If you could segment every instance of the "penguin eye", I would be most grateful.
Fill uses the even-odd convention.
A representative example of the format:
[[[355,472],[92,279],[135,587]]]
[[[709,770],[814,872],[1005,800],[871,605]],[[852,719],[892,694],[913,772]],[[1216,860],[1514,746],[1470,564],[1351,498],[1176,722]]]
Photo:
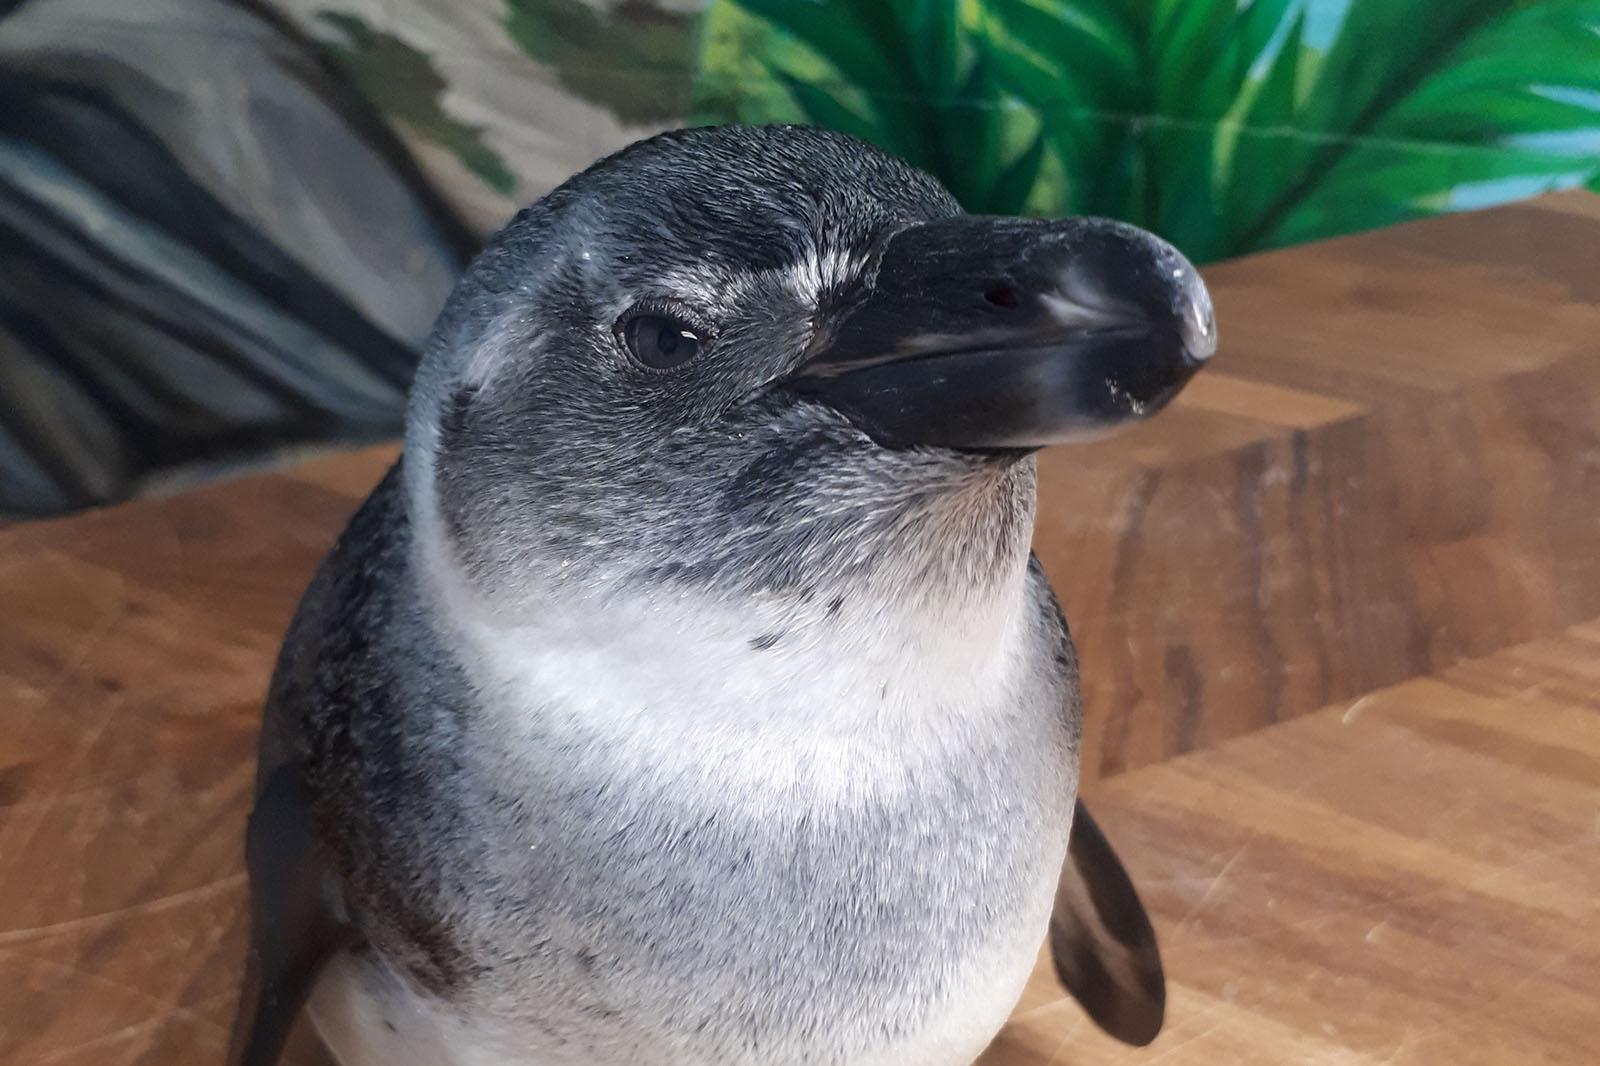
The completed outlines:
[[[655,313],[638,313],[625,318],[618,328],[624,344],[635,359],[646,367],[661,370],[673,369],[693,359],[703,347],[701,332],[672,316]]]

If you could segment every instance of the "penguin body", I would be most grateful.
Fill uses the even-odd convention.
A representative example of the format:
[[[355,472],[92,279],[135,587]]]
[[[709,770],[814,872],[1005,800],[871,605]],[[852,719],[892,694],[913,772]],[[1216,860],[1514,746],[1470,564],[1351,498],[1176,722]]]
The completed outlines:
[[[1049,934],[1062,978],[1102,1025],[1141,1043],[1159,1028],[1163,984],[1150,926],[1116,858],[1075,800],[1081,712],[1070,636],[1029,544],[1034,515],[1033,447],[1157,410],[1212,351],[1209,305],[1181,256],[1128,227],[969,220],[933,181],[851,138],[791,127],[664,134],[600,163],[518,217],[469,271],[442,317],[415,385],[404,457],[361,509],[315,579],[286,638],[264,719],[259,799],[249,835],[253,909],[251,971],[235,1032],[235,1062],[270,1066],[301,1002],[342,1066],[969,1063],[1000,1029]]]
[[[864,672],[854,665],[899,635],[826,599],[769,647],[743,618],[685,607],[665,621],[679,638],[645,661],[662,619],[570,633],[597,657],[595,673],[569,673],[559,637],[535,624],[519,634],[417,632],[385,588],[364,588],[357,558],[405,569],[407,523],[381,488],[330,566],[351,576],[331,597],[368,613],[339,621],[372,637],[372,646],[325,674],[344,682],[331,692],[285,691],[280,707],[362,706],[364,729],[348,739],[362,754],[332,748],[305,771],[348,815],[335,833],[366,899],[403,884],[406,897],[362,916],[367,943],[335,960],[309,1007],[318,1029],[342,1063],[776,1062],[971,1062],[1015,1005],[1044,935],[1067,845],[1077,752],[1069,659],[1058,676],[1030,664],[1069,656],[1049,589],[1023,552],[1003,599],[1013,610],[925,675]],[[458,669],[417,650],[458,641],[474,650],[471,687],[485,692],[466,709],[439,698],[423,730],[411,698]],[[629,658],[683,716],[604,714],[627,704],[602,664]],[[403,716],[372,722],[391,684]],[[516,652],[527,644],[554,650],[553,670]],[[297,729],[334,731],[309,717]],[[324,638],[303,643],[326,654]]]

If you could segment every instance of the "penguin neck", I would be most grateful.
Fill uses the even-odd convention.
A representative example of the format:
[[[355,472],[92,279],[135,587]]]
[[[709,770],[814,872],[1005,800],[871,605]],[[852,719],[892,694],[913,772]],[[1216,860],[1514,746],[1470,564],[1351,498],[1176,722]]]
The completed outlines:
[[[1033,476],[1031,462],[1018,471],[973,478],[906,517],[901,537],[875,546],[875,566],[832,581],[821,575],[803,591],[723,593],[714,587],[665,584],[606,590],[554,580],[533,585],[521,610],[489,605],[439,546],[420,536],[417,560],[440,633],[473,676],[484,680],[483,695],[492,714],[513,730],[564,721],[601,733],[641,728],[773,735],[775,729],[817,739],[884,731],[886,735],[1005,703],[1003,695],[1029,667],[1039,616],[1028,582],[1028,545],[1033,519]]]

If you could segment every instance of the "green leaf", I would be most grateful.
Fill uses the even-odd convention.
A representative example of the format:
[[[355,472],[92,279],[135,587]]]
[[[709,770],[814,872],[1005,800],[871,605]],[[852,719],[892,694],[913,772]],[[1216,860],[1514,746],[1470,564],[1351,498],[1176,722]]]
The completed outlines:
[[[837,71],[839,76],[871,103],[881,129],[894,140],[877,142],[917,166],[930,166],[935,148],[925,97],[908,54],[906,42],[890,8],[881,3],[856,3],[851,0],[739,0],[740,6],[808,47]]]
[[[1238,14],[1233,35],[1238,44],[1240,53],[1248,66],[1255,64],[1268,53],[1287,25],[1304,25],[1306,0],[1254,0]],[[1320,0],[1309,0],[1311,4]]]
[[[1517,148],[1516,134],[1550,132],[1531,127],[1553,121],[1569,132],[1581,131],[1585,119],[1559,107],[1543,107],[1534,88],[1544,79],[1600,79],[1600,61],[1590,17],[1595,0],[1554,0],[1520,9],[1501,0],[1413,0],[1403,5],[1354,0],[1342,31],[1320,69],[1314,90],[1295,116],[1300,135],[1280,145],[1285,179],[1253,220],[1240,221],[1230,246],[1236,252],[1284,241],[1287,234],[1306,232],[1307,220],[1351,217],[1354,207],[1333,204],[1331,188],[1373,199],[1364,218],[1412,217],[1452,186],[1517,178],[1533,187],[1544,178],[1567,181],[1574,154]],[[1366,181],[1352,187],[1351,174],[1378,172],[1399,184],[1386,200]],[[1369,45],[1381,29],[1405,50],[1402,62],[1389,62]],[[1439,174],[1478,158],[1490,160],[1484,177],[1447,180]],[[1497,151],[1476,157],[1466,150],[1490,146]],[[1581,152],[1582,135],[1568,142]]]
[[[1303,129],[1356,136],[1367,134],[1377,119],[1432,71],[1439,68],[1462,39],[1512,6],[1507,0],[1352,0],[1337,37],[1320,63],[1297,121]],[[1269,213],[1282,210],[1337,159],[1337,151],[1328,147],[1336,142],[1311,139],[1286,147],[1285,169],[1301,172],[1300,182],[1288,188]]]
[[[1322,182],[1265,235],[1263,247],[1275,247],[1336,233],[1357,231],[1448,211],[1474,209],[1580,184],[1594,174],[1597,164],[1567,157],[1490,148],[1367,141],[1352,148]]]
[[[957,5],[947,0],[894,0],[892,5],[897,13],[898,28],[909,56],[911,67],[922,87],[936,91],[954,87],[961,82],[962,55],[961,38]]]
[[[1163,116],[1220,118],[1231,104],[1238,71],[1228,48],[1236,14],[1236,0],[1178,0],[1157,4],[1160,13],[1153,25],[1153,71],[1156,87],[1155,110]]]
[[[904,88],[906,82],[894,80],[894,63],[876,40],[872,29],[863,17],[861,6],[842,0],[740,0],[739,6],[809,46],[855,85],[867,91]]]
[[[938,124],[934,171],[969,211],[991,211],[988,197],[1000,171],[1006,120],[1006,105],[991,76],[992,66],[986,55],[980,54],[972,64],[962,84],[942,101],[935,101],[934,115]]]
[[[1021,214],[1038,179],[1045,152],[1045,140],[1042,130],[1026,150],[1002,171],[991,189],[984,210],[997,214]]]
[[[1238,98],[1244,110],[1231,125],[1225,124],[1218,134],[1216,183],[1225,190],[1225,208],[1233,225],[1256,219],[1268,208],[1273,192],[1289,177],[1280,169],[1286,141],[1298,135],[1292,128],[1295,115],[1295,95],[1300,58],[1302,54],[1303,12],[1297,12],[1284,36],[1268,38],[1276,43],[1276,54],[1257,57],[1268,62],[1265,70],[1248,79]]]
[[[1387,136],[1411,136],[1465,143],[1496,143],[1515,136],[1591,130],[1600,126],[1600,2],[1552,4],[1520,10],[1485,27],[1454,51],[1450,65],[1433,74],[1373,125],[1376,133]]]
[[[783,71],[774,69],[773,73],[793,95],[807,123],[831,129],[874,142],[883,141],[883,132],[877,124],[847,107],[820,85],[803,81]]]
[[[1222,231],[1224,220],[1218,215],[1217,190],[1211,179],[1211,153],[1213,142],[1213,127],[1207,123],[1188,120],[1153,120],[1148,125],[1146,136],[1148,158],[1159,168],[1159,183],[1151,192],[1152,206],[1148,224],[1187,255],[1198,260],[1207,260],[1220,255],[1224,245]]]
[[[815,76],[834,75],[832,68],[764,20],[748,14],[734,3],[714,3],[706,15],[697,75],[693,87],[692,124],[751,124],[804,122],[806,117],[787,88],[773,75],[774,70],[791,71],[796,79],[807,80],[806,59],[813,59]]]
[[[1342,27],[1321,68],[1315,93],[1303,116],[1313,128],[1361,132],[1363,120],[1392,105],[1431,71],[1437,69],[1464,38],[1492,19],[1512,9],[1508,0],[1352,0]]]
[[[1105,201],[1109,190],[1126,192],[1126,179],[1114,162],[1126,158],[1127,128],[1136,115],[1147,112],[1135,33],[1118,4],[1084,0],[1078,3],[1020,0],[988,0],[982,28],[985,45],[993,60],[995,77],[1005,91],[1039,115],[1050,150],[1065,172],[1065,189],[1055,197],[1078,212]]]
[[[1125,95],[1139,76],[1141,61],[1131,25],[1122,16],[1117,5],[1091,0],[1075,3],[1070,0],[988,0],[985,9],[998,26],[991,26],[990,41],[1004,40],[1010,51],[1029,51],[1035,62],[1080,85],[1096,86],[1106,95]]]

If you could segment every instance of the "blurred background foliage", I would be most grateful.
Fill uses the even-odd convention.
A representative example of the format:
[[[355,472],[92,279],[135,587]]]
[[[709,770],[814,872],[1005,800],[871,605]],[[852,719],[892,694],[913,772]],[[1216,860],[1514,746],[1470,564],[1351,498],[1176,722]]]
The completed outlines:
[[[695,100],[698,121],[806,121],[858,133],[934,172],[973,212],[1096,213],[1126,219],[1164,235],[1195,259],[1206,261],[1600,180],[1600,0],[881,0],[719,0],[710,11]]]
[[[525,203],[600,156],[658,130],[693,122],[811,122],[860,135],[936,174],[971,211],[1114,215],[1159,232],[1201,262],[1586,183],[1600,191],[1600,0],[0,0],[0,518],[50,515],[220,476],[308,447],[343,446],[395,435],[418,350],[450,285],[483,238]]]

